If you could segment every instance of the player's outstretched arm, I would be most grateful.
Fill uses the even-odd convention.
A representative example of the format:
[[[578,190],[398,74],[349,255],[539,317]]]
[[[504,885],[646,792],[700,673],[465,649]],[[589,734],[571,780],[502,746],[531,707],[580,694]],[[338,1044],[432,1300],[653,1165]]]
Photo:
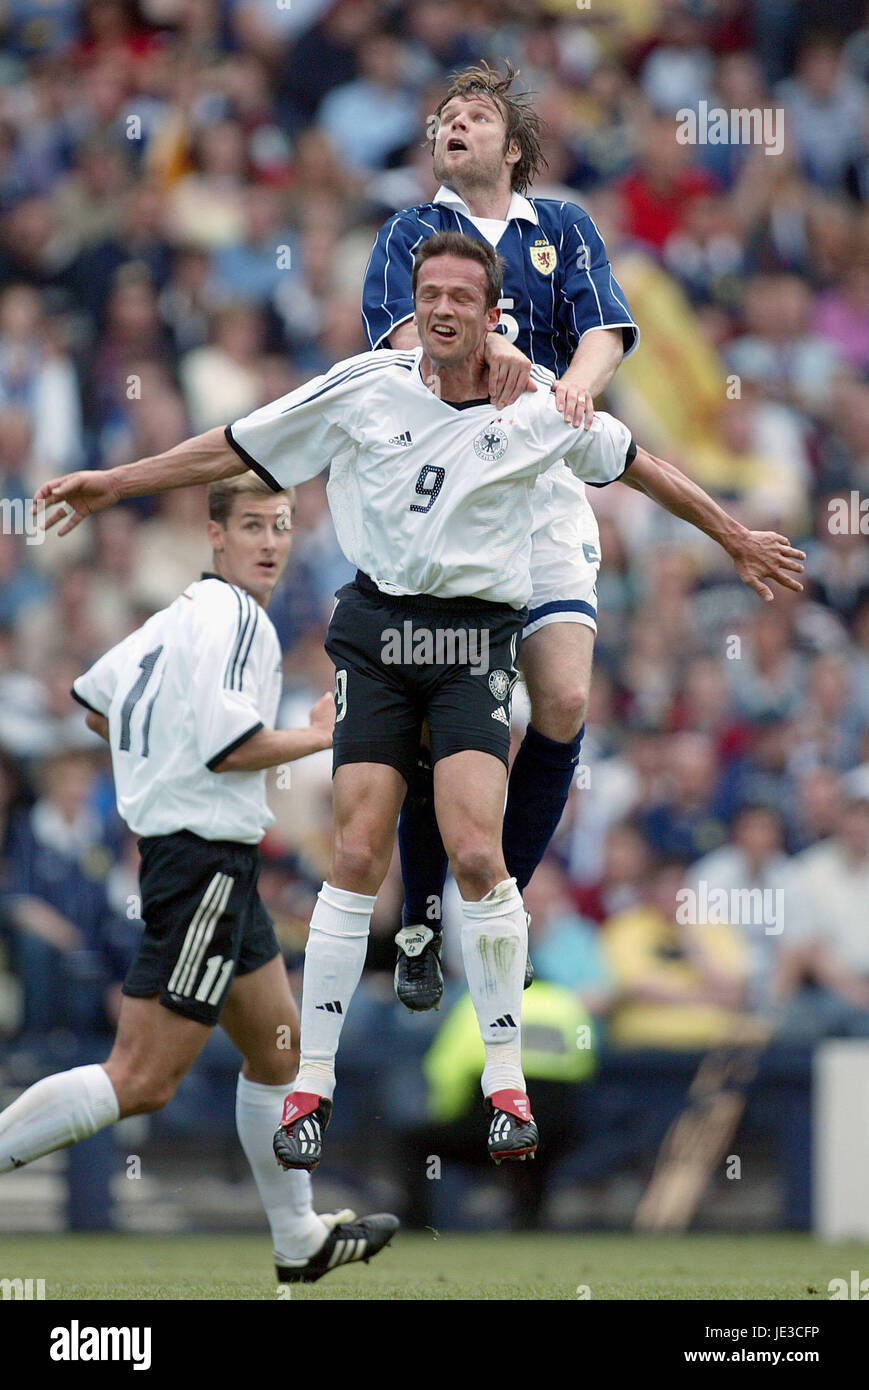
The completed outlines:
[[[257,771],[281,765],[331,747],[335,718],[334,696],[329,692],[320,697],[310,712],[310,723],[308,727],[285,730],[260,729],[212,769],[219,773],[230,771]]]
[[[792,547],[788,538],[772,532],[752,531],[743,526],[720,507],[706,492],[671,463],[655,457],[638,446],[635,459],[619,480],[647,495],[664,508],[703,531],[723,547],[731,557],[739,577],[767,602],[773,601],[773,592],[764,581],[772,580],[791,590],[802,591],[803,586],[796,577],[804,568],[805,553]]]
[[[34,509],[60,503],[72,508],[72,513],[62,505],[46,515],[45,526],[46,531],[61,522],[58,536],[67,535],[87,516],[101,511],[125,499],[232,477],[247,471],[245,465],[226,440],[223,428],[219,427],[187,440],[162,454],[108,470],[78,471],[44,483],[34,495]]]

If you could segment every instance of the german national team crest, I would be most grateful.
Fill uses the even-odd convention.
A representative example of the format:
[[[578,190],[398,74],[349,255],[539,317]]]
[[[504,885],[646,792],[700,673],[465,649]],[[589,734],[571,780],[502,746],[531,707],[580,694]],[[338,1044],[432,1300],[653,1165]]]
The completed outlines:
[[[529,248],[529,253],[532,264],[537,271],[545,275],[552,275],[557,263],[557,256],[554,246],[544,240],[539,240]]]
[[[486,461],[494,461],[501,458],[507,450],[508,438],[505,432],[494,421],[489,423],[473,441],[474,450],[478,457]]]
[[[507,672],[501,669],[498,669],[491,672],[489,676],[488,683],[490,691],[495,699],[499,701],[505,700],[510,690],[510,680]]]

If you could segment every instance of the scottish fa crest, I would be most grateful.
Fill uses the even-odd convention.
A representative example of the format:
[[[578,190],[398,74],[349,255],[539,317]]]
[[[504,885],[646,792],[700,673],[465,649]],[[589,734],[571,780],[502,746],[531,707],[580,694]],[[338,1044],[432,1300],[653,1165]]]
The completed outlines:
[[[491,421],[473,441],[474,450],[478,457],[486,461],[494,461],[500,459],[506,451],[508,443],[508,438],[504,430]]]
[[[557,257],[554,246],[543,240],[539,240],[529,248],[529,256],[533,266],[540,273],[544,275],[551,275],[556,267]]]

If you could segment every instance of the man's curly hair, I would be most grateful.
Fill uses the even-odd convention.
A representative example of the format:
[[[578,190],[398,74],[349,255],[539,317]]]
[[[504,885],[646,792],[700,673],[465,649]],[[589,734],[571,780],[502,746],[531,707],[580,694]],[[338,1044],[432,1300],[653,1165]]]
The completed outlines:
[[[511,172],[511,187],[523,194],[546,163],[542,152],[541,141],[542,121],[531,105],[531,93],[510,94],[510,88],[519,75],[509,60],[505,60],[506,71],[503,75],[484,61],[452,75],[449,88],[435,112],[438,119],[449,101],[457,97],[484,96],[490,98],[498,108],[506,123],[505,150],[514,139],[519,144],[521,155]]]

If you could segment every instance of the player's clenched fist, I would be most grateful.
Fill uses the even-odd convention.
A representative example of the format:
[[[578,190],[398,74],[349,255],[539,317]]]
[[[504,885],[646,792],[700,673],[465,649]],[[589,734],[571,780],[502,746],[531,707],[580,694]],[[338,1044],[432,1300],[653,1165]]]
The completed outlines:
[[[109,472],[94,470],[82,470],[45,482],[34,494],[34,512],[40,504],[45,508],[65,502],[46,514],[44,526],[48,530],[62,522],[58,535],[63,536],[69,533],[86,517],[112,506],[120,500],[120,493]]]

